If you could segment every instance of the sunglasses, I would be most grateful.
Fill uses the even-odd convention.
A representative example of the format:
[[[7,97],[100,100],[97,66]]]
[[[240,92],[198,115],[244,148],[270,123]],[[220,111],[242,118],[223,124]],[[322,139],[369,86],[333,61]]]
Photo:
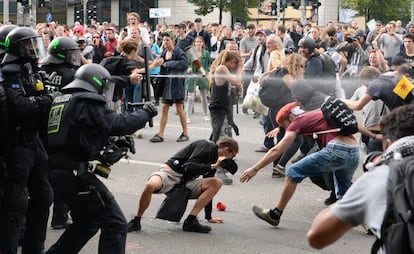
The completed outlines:
[[[80,33],[80,31],[74,31],[74,33]]]
[[[82,44],[87,42],[86,41],[78,41],[78,44]]]

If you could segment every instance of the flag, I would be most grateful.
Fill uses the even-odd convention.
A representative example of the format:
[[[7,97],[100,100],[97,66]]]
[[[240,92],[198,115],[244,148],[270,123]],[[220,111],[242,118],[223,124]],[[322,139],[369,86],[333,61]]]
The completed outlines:
[[[404,100],[410,92],[414,89],[414,85],[403,75],[399,81],[394,88],[393,92],[397,95]]]

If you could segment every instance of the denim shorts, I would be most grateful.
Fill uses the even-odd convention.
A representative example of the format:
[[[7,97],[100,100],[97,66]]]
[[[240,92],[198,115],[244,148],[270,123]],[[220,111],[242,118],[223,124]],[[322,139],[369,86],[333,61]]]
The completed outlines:
[[[352,178],[355,171],[358,166],[359,160],[359,145],[351,145],[335,141],[330,141],[324,149],[307,156],[296,163],[292,164],[287,170],[287,176],[294,182],[299,183],[307,177],[324,175],[322,174],[332,172],[334,173],[334,180],[336,195],[339,199],[343,196],[352,183]]]

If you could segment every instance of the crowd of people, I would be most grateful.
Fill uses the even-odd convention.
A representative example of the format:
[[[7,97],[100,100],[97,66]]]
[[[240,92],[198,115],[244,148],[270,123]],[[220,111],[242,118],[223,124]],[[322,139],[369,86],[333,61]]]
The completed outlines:
[[[273,208],[265,209],[254,205],[252,213],[273,226],[278,226],[282,215],[300,182],[308,177],[317,185],[330,192],[325,205],[337,203],[317,216],[308,234],[310,246],[321,248],[331,244],[353,226],[364,224],[379,232],[383,216],[374,216],[367,221],[362,211],[372,214],[379,210],[385,212],[385,181],[389,168],[383,164],[351,184],[360,159],[360,143],[364,144],[365,152],[391,153],[400,139],[412,139],[413,114],[413,90],[397,89],[400,83],[413,77],[414,45],[414,24],[409,23],[404,29],[400,21],[377,22],[371,30],[353,21],[350,25],[335,25],[330,21],[324,27],[293,20],[287,26],[270,21],[268,26],[249,24],[244,28],[237,21],[231,28],[215,23],[203,24],[201,18],[169,25],[158,25],[153,29],[134,12],[127,14],[127,25],[122,27],[106,22],[84,26],[76,22],[73,27],[55,22],[38,24],[35,29],[7,24],[0,27],[1,76],[0,99],[0,237],[0,253],[16,253],[20,242],[23,253],[43,253],[50,207],[53,202],[52,228],[65,230],[59,239],[46,253],[76,253],[101,229],[99,253],[125,253],[126,233],[141,230],[141,219],[154,193],[168,193],[177,184],[184,181],[196,203],[183,224],[183,231],[208,233],[212,228],[198,223],[197,216],[204,207],[208,223],[223,223],[222,219],[212,217],[212,200],[222,185],[234,183],[227,173],[235,174],[234,158],[239,151],[238,142],[231,137],[244,129],[234,122],[233,107],[246,92],[250,84],[258,81],[262,86],[279,84],[267,114],[261,116],[253,110],[253,118],[259,118],[264,130],[263,143],[255,152],[266,153],[259,161],[241,173],[239,181],[248,182],[266,165],[273,164],[272,178],[285,178],[280,197]],[[203,140],[192,141],[174,155],[149,177],[140,198],[136,216],[128,223],[112,194],[96,175],[108,175],[115,160],[108,162],[102,152],[112,136],[125,137],[144,127],[159,112],[152,102],[142,103],[140,110],[127,105],[148,100],[150,84],[154,102],[160,106],[159,130],[149,141],[153,143],[164,143],[170,108],[174,103],[182,128],[176,142],[190,142],[189,124],[197,94],[201,97],[203,120],[211,122],[211,135]],[[329,95],[338,97],[352,109],[363,111],[363,120],[359,125],[361,139],[335,131],[319,109]],[[373,193],[366,178],[381,179],[381,190]],[[90,164],[95,160],[105,162],[108,167]],[[334,74],[328,73],[328,61],[333,63]],[[242,114],[249,115],[249,108],[243,107]]]

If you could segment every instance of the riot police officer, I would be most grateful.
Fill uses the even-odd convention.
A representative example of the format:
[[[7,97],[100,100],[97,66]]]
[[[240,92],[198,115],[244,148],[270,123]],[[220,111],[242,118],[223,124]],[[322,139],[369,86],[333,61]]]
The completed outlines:
[[[55,90],[59,90],[68,84],[73,81],[75,72],[80,65],[80,50],[78,44],[73,39],[66,37],[57,37],[49,44],[46,61],[42,63],[41,69],[48,80],[48,84]],[[54,198],[51,226],[55,229],[60,229],[65,228],[68,224],[68,206],[63,202],[61,197],[55,193]]]
[[[73,39],[66,37],[58,37],[51,41],[48,47],[46,61],[42,63],[41,70],[45,72],[49,78],[49,84],[58,90],[70,83],[73,80],[75,71],[80,65],[80,50],[78,45]]]
[[[100,153],[110,136],[117,136],[128,135],[145,126],[146,122],[158,113],[152,104],[145,104],[142,110],[130,113],[117,114],[111,109],[112,97],[114,85],[111,81],[111,74],[103,67],[94,63],[81,66],[76,72],[74,81],[69,84],[61,90],[64,94],[56,98],[53,102],[49,116],[48,127],[48,142],[51,172],[51,182],[57,194],[61,195],[70,208],[73,224],[67,228],[56,243],[48,250],[46,254],[78,253],[90,238],[100,229],[99,253],[104,254],[121,254],[125,253],[127,222],[119,206],[108,189],[94,174],[99,168],[90,162],[98,159],[102,161]]]
[[[7,101],[4,90],[2,84],[0,84],[0,119],[2,119],[0,122],[0,215],[1,213],[2,202],[1,201],[4,194],[4,188],[6,180],[7,175],[6,168],[5,156],[5,152],[7,148],[7,143],[6,138],[7,140],[8,126],[8,118]],[[5,41],[7,36],[10,31],[18,27],[15,25],[5,25],[0,28],[0,63],[5,55]],[[0,69],[0,81],[4,80],[3,79]]]
[[[53,193],[48,180],[48,157],[39,133],[46,125],[47,116],[53,99],[53,95],[44,93],[43,84],[40,77],[37,73],[37,64],[39,60],[45,57],[45,51],[42,39],[35,30],[25,27],[19,27],[12,30],[7,36],[5,42],[5,49],[6,53],[1,64],[4,80],[1,82],[4,88],[6,96],[9,116],[8,145],[6,153],[7,175],[8,175],[0,218],[0,253],[16,253],[20,231],[26,219],[26,229],[23,240],[22,253],[41,253],[44,247],[47,223]]]

